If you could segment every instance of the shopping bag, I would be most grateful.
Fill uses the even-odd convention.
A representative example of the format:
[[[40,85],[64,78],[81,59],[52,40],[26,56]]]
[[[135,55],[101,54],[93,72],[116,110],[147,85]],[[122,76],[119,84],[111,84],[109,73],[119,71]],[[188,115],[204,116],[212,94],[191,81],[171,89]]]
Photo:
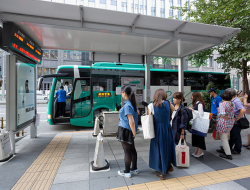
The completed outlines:
[[[218,132],[215,130],[213,130],[213,132],[212,136],[214,139],[215,140],[220,140],[220,137],[219,132]],[[230,131],[228,134],[228,140],[230,140]]]
[[[194,117],[195,115],[193,122],[191,130],[189,130],[191,133],[199,136],[205,137],[207,136],[208,128],[209,130],[210,120],[210,113],[208,112],[203,112],[203,114],[200,114],[196,111],[194,111]]]
[[[153,116],[154,115],[149,114],[151,115],[142,115],[141,118],[141,122],[143,131],[144,139],[151,139],[155,137],[154,127]]]
[[[175,149],[176,149],[176,154],[177,166],[180,167],[189,167],[190,163],[189,147],[186,144],[185,139],[184,141],[184,145],[181,144],[181,140],[183,139],[180,139],[178,144]]]
[[[220,138],[219,133],[215,130],[213,130],[213,132],[212,136],[214,139],[215,140],[220,140]]]

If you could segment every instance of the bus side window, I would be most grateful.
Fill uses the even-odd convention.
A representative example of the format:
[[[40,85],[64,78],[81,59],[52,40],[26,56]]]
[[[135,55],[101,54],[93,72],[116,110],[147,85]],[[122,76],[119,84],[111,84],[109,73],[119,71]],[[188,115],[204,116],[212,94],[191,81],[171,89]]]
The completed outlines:
[[[57,79],[55,88],[54,92],[54,96],[56,93],[59,89],[61,85],[61,79]]]

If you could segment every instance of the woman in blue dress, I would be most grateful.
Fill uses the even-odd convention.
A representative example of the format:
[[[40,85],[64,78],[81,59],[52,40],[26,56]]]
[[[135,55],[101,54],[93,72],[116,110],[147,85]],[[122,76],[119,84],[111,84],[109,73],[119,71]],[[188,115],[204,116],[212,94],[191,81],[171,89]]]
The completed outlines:
[[[124,150],[124,154],[125,154],[124,158],[125,164],[125,170],[118,171],[118,175],[129,178],[131,177],[131,173],[135,174],[139,174],[139,170],[137,168],[137,152],[134,145],[134,140],[138,126],[138,116],[135,96],[130,86],[124,86],[122,89],[122,97],[125,101],[123,107],[120,109],[119,114],[120,114],[119,125],[117,134],[117,138],[121,143]],[[131,164],[132,162],[132,167],[130,168]]]
[[[173,168],[172,163],[176,168],[176,163],[175,144],[174,140],[173,133],[170,123],[170,105],[168,101],[163,101],[166,100],[167,96],[166,92],[162,89],[159,89],[155,92],[153,100],[154,116],[154,122],[155,138],[151,139],[150,148],[149,163],[149,167],[157,171],[155,171],[156,176],[163,180],[165,179],[165,175],[168,171],[169,172],[173,171]]]

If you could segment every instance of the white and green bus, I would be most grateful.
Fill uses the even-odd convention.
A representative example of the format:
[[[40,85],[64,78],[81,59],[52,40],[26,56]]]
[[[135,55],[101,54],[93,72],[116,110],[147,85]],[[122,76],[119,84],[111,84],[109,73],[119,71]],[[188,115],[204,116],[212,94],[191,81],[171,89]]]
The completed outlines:
[[[56,74],[42,76],[45,77],[54,77],[48,104],[48,113],[47,122],[52,125],[65,124],[87,127],[93,127],[95,118],[96,117],[100,116],[103,111],[113,111],[121,109],[122,101],[120,91],[122,85],[129,81],[126,85],[131,84],[136,94],[137,101],[137,105],[141,114],[144,113],[144,108],[141,104],[143,98],[145,71],[145,66],[141,64],[115,63],[99,62],[88,66],[79,65],[71,66],[59,66]],[[191,104],[191,95],[193,91],[201,91],[205,90],[207,84],[211,81],[217,84],[218,88],[222,91],[230,87],[230,79],[226,73],[205,72],[189,71],[184,71],[184,93],[186,101],[185,104],[187,106]],[[151,81],[151,102],[155,91],[160,88],[165,89],[168,95],[168,99],[172,100],[172,94],[178,90],[178,70],[155,69],[151,67],[150,71]],[[55,95],[60,86],[65,84],[66,80],[71,87],[71,94],[66,96],[66,113],[65,117],[58,117],[57,112],[57,99]],[[43,80],[39,80],[40,85]],[[137,82],[143,80],[143,82]]]

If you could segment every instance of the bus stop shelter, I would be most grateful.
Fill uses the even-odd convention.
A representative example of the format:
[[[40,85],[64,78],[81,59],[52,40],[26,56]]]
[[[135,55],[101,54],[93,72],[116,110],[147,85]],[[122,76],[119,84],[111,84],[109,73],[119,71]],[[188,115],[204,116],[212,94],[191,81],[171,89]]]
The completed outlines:
[[[97,57],[93,57],[93,61],[138,62],[133,55],[140,55],[144,58],[139,61],[145,64],[145,77],[146,101],[149,101],[150,93],[150,61],[149,56],[158,56],[180,58],[178,73],[179,83],[179,91],[183,91],[184,85],[184,75],[183,71],[184,57],[212,47],[221,44],[238,33],[239,29],[190,22],[131,13],[114,11],[80,6],[56,3],[34,0],[0,0],[0,18],[1,22],[13,22],[34,40],[41,48],[46,49],[75,50],[118,54],[112,58],[111,54],[107,59],[107,55]]]

